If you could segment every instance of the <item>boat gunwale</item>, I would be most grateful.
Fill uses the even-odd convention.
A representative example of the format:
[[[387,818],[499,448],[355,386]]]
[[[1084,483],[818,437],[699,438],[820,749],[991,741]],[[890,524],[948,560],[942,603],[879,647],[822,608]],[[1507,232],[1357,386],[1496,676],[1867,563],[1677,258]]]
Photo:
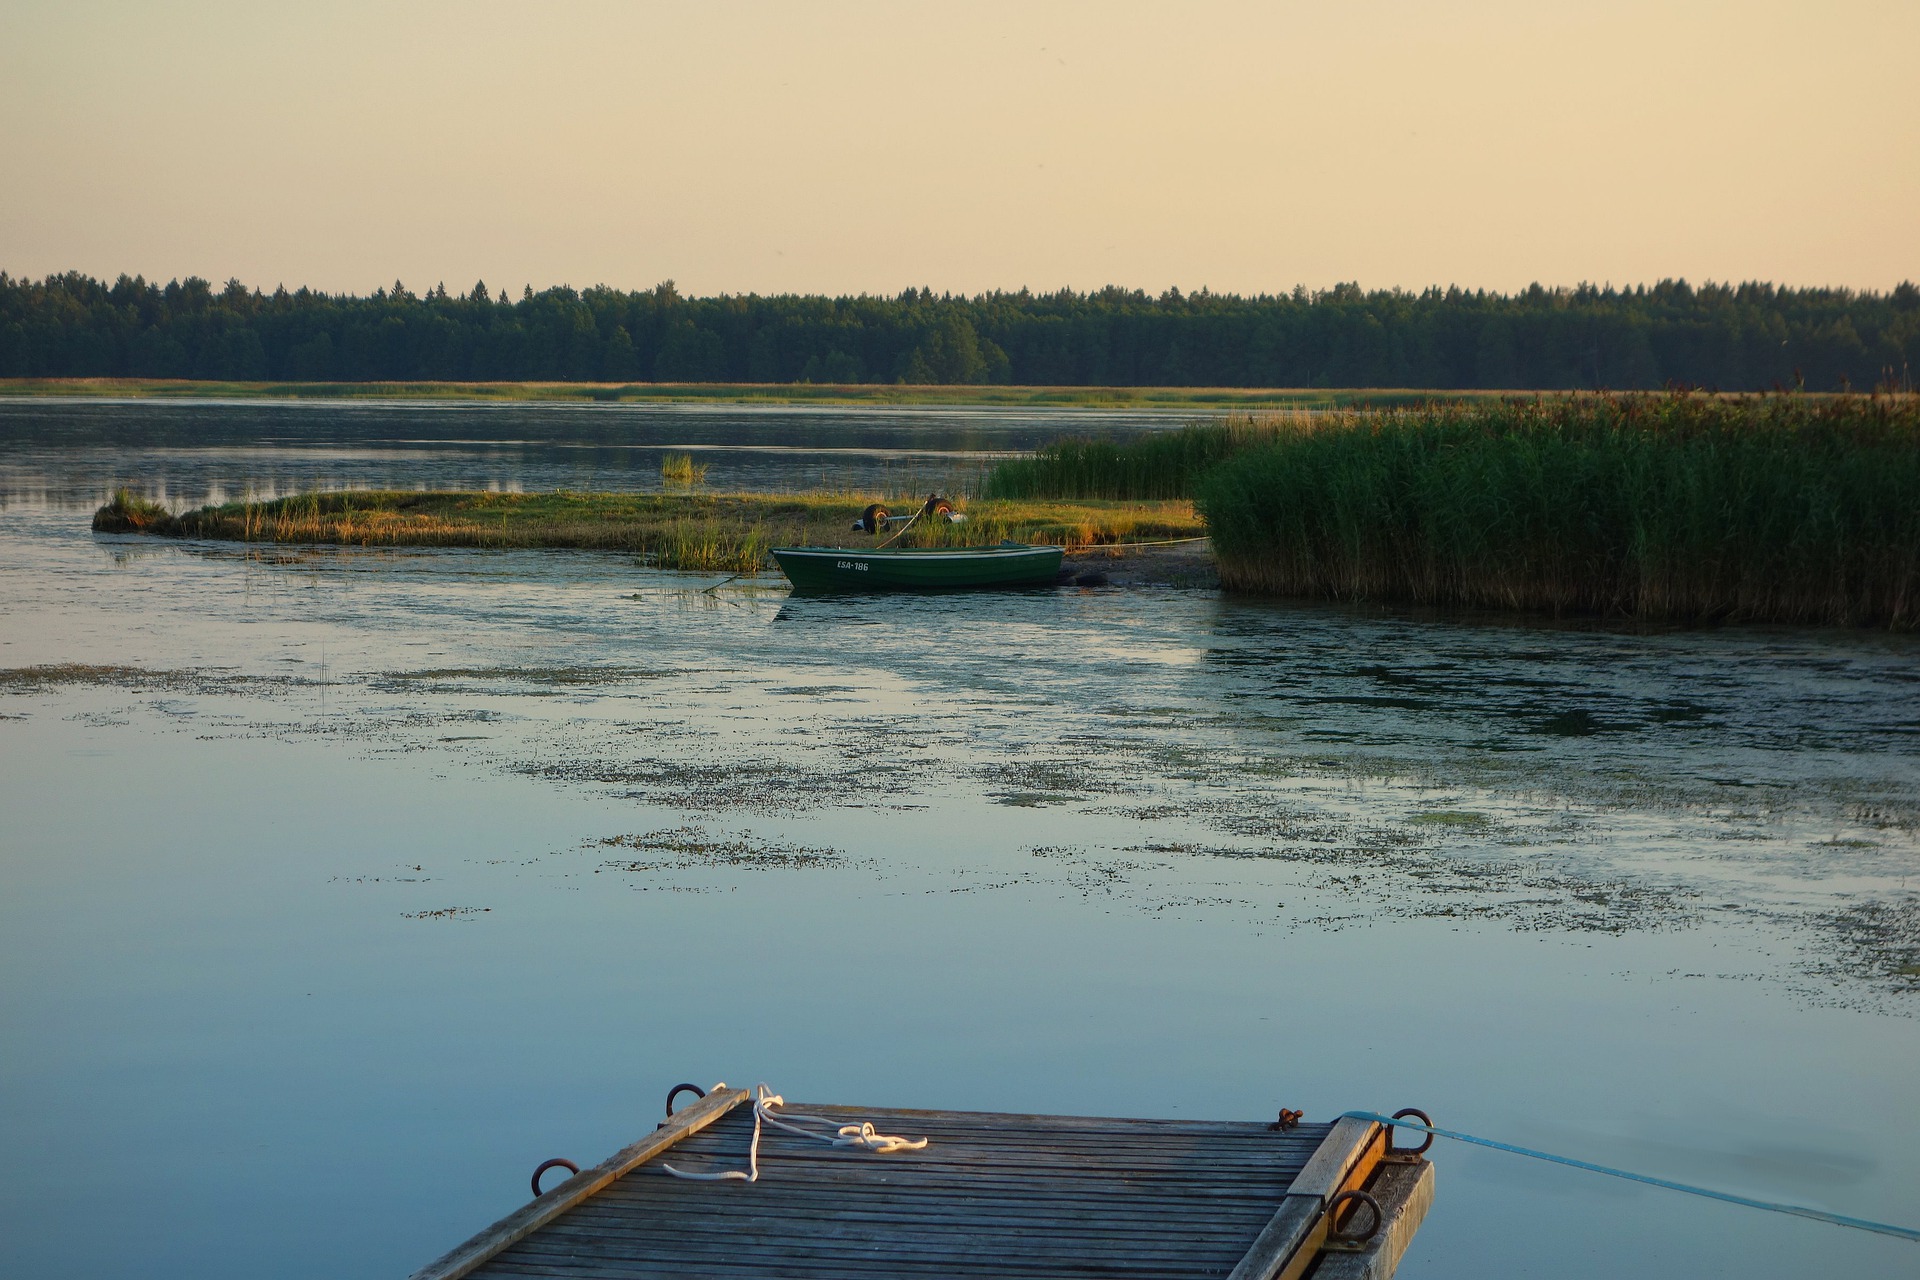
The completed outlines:
[[[770,547],[771,554],[843,558],[885,557],[889,559],[946,558],[958,555],[970,555],[980,557],[1012,557],[1054,553],[1064,554],[1065,548],[1046,544],[1023,544],[1016,546],[998,546],[894,549],[888,548],[866,550],[823,547]]]

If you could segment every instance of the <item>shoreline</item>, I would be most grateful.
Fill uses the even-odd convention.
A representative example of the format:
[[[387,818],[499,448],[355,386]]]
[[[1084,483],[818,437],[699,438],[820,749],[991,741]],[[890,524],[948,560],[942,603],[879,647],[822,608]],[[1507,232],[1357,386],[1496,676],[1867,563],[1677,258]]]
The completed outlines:
[[[1073,576],[1066,584],[1085,587],[1109,586],[1119,588],[1166,587],[1220,591],[1222,583],[1209,538],[1175,545],[1113,546],[1085,545],[1067,550],[1064,566]]]
[[[267,502],[234,502],[175,513],[123,491],[93,515],[92,530],[105,533],[279,544],[601,550],[633,553],[661,569],[757,573],[776,544],[870,549],[879,538],[853,527],[872,500],[869,496],[832,493],[501,493],[337,490],[296,495]],[[975,499],[961,505],[964,523],[919,523],[898,546],[994,545],[1002,540],[1060,546],[1081,554],[1099,554],[1102,547],[1205,536],[1205,526],[1187,501],[1037,501]],[[883,499],[891,511],[904,514],[918,510],[920,498]],[[1138,564],[1186,564],[1179,556],[1141,556]],[[1185,550],[1202,544],[1152,550]]]
[[[764,405],[768,406],[1085,409],[1199,412],[1388,408],[1433,402],[1576,393],[1524,391],[1432,390],[1413,388],[1287,388],[854,384],[498,382],[244,382],[126,378],[0,378],[0,400],[53,399],[256,400],[261,401],[601,405]]]

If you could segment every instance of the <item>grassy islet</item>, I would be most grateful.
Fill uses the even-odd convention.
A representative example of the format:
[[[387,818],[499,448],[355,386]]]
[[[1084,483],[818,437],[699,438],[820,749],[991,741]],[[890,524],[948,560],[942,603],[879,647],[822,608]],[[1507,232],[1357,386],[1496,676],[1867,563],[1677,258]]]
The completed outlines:
[[[630,552],[663,569],[751,573],[762,565],[770,548],[779,545],[871,547],[876,539],[851,528],[869,498],[845,494],[587,493],[563,491],[543,493],[340,491],[302,494],[266,502],[232,502],[133,522],[112,502],[94,517],[95,530],[254,542],[375,546],[558,547]],[[1078,547],[1142,539],[1189,537],[1204,532],[1190,502],[980,501],[968,504],[966,522],[920,521],[895,545],[952,546],[1017,541]],[[912,511],[919,501],[907,497],[890,504],[894,510]]]

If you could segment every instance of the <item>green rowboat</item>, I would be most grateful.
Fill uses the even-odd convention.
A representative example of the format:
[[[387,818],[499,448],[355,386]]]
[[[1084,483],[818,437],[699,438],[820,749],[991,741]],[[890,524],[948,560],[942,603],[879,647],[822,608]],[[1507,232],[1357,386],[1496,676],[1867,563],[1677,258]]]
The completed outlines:
[[[1022,587],[1054,584],[1064,556],[1062,547],[1006,543],[998,546],[921,549],[876,549],[863,551],[813,547],[772,548],[772,555],[797,592],[860,591],[934,591],[958,589]]]

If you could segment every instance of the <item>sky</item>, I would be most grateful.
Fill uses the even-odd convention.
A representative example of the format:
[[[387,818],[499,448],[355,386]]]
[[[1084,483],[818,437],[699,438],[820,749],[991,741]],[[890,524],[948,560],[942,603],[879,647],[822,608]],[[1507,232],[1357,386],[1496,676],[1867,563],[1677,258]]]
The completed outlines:
[[[382,285],[644,287],[672,278],[684,294],[1128,288],[1261,293],[1355,281],[1368,289],[1648,283],[1667,277],[1883,289],[1920,274],[1920,1],[1839,0],[1787,3],[1337,0],[1263,3],[798,3],[431,3],[7,0],[0,7],[0,269],[28,277],[69,270],[364,293]]]

